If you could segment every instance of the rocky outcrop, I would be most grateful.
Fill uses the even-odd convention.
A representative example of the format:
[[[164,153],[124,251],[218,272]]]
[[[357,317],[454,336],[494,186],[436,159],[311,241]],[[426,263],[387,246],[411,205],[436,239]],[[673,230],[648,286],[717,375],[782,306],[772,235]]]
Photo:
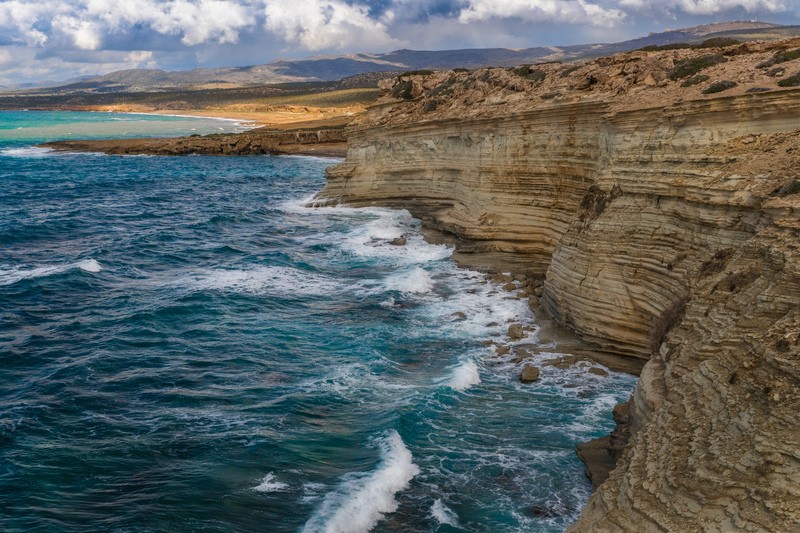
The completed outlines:
[[[163,155],[167,156],[186,155],[259,155],[302,154],[326,156],[344,156],[346,139],[343,129],[323,129],[307,131],[277,131],[261,128],[241,133],[201,135],[172,138],[154,138],[95,140],[72,140],[48,142],[40,146],[60,151],[83,152],[97,152],[115,155]]]
[[[386,96],[350,130],[347,161],[329,171],[329,183],[316,201],[404,207],[433,227],[455,235],[458,259],[474,266],[520,271],[545,278],[541,303],[552,317],[598,349],[647,361],[631,405],[629,443],[616,468],[593,496],[573,531],[788,531],[800,528],[800,229],[800,89],[782,89],[764,66],[780,51],[800,47],[800,41],[736,46],[714,51],[724,58],[703,71],[710,80],[737,79],[736,90],[705,95],[703,86],[685,85],[673,70],[701,52],[679,51],[625,54],[573,66],[552,64],[512,70],[500,69],[397,79],[385,85]],[[786,72],[800,71],[800,59],[785,62]]]

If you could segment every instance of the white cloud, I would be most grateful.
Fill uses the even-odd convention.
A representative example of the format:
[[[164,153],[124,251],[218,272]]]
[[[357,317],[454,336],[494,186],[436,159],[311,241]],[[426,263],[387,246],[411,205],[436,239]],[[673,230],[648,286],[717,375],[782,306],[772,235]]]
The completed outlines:
[[[156,68],[156,64],[152,52],[146,51],[118,52],[109,51],[75,52],[71,58],[65,58],[52,56],[41,59],[36,59],[36,51],[29,47],[19,46],[0,47],[0,85],[12,85],[31,80],[41,81],[48,80],[64,80],[81,76],[92,75],[125,69],[140,68]]]
[[[36,26],[47,21],[59,12],[58,6],[43,2],[36,3],[23,0],[0,1],[0,29],[6,32],[11,40],[24,43],[30,46],[43,46],[48,40],[48,35]]]
[[[152,12],[149,18],[145,18],[139,21],[149,23],[154,30],[161,33],[182,35],[181,42],[186,45],[192,46],[211,41],[221,43],[234,43],[238,41],[240,31],[254,24],[256,19],[248,12],[247,7],[235,2],[224,0],[201,0],[197,2],[190,2],[186,0],[177,0],[166,4],[164,10]]]
[[[627,14],[617,8],[607,8],[600,5],[582,0],[470,0],[467,6],[460,13],[459,20],[463,23],[472,23],[493,18],[519,18],[533,22],[547,22],[577,24],[586,24],[600,26],[612,26],[624,20]]]
[[[266,17],[265,26],[268,31],[276,33],[287,42],[296,43],[308,50],[315,51],[336,48],[346,48],[356,45],[371,46],[375,49],[381,49],[388,45],[400,43],[390,36],[387,24],[391,22],[392,15],[390,11],[379,20],[370,18],[368,8],[364,6],[350,5],[340,0],[272,0],[265,3],[264,12]]]
[[[0,48],[0,65],[4,65],[10,63],[14,60],[14,57],[10,50],[4,48]]]
[[[238,40],[240,31],[255,26],[257,21],[254,14],[258,9],[249,3],[235,0],[128,0],[121,2],[114,0],[81,0],[73,2],[11,0],[0,2],[0,30],[6,30],[11,38],[31,46],[44,46],[53,36],[64,35],[78,48],[88,50],[100,48],[105,34],[121,33],[141,25],[161,34],[180,36],[182,44],[191,46],[209,42],[234,43]],[[51,35],[46,34],[44,28],[49,29]]]
[[[71,16],[60,15],[53,18],[52,25],[57,29],[70,38],[77,48],[83,50],[95,50],[99,48],[101,44],[101,40],[100,29],[96,23],[86,20],[81,20]]]
[[[659,1],[637,0],[619,0],[619,6],[638,11],[654,11],[681,12],[693,15],[711,15],[741,9],[752,13],[761,11],[775,13],[789,10],[787,0],[663,0]]]

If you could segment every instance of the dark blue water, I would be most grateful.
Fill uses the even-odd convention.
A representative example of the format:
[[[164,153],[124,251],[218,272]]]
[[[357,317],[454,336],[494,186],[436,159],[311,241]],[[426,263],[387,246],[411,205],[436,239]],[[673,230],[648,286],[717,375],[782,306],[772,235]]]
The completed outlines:
[[[35,139],[53,138],[53,120],[77,131],[89,120],[99,137],[118,116],[76,115],[0,114],[0,223],[0,531],[346,531],[451,532],[560,531],[575,518],[591,490],[573,450],[576,443],[609,431],[611,406],[629,394],[634,378],[616,373],[604,378],[586,373],[587,365],[564,370],[546,366],[537,384],[519,385],[515,363],[495,357],[482,341],[501,338],[509,323],[535,320],[525,303],[452,262],[449,248],[424,243],[416,221],[404,212],[377,209],[305,208],[303,203],[324,185],[323,170],[332,160],[280,157],[122,157],[51,153],[29,147]],[[149,134],[176,134],[174,119],[146,120]],[[407,246],[391,246],[389,239],[407,234]],[[218,126],[196,124],[202,133]],[[535,331],[522,343],[536,343]]]

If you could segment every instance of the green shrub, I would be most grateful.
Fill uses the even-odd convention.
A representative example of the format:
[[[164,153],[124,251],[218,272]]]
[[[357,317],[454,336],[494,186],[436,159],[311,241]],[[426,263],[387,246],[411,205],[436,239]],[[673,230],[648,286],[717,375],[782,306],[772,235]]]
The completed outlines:
[[[530,72],[530,65],[522,65],[517,67],[511,68],[509,69],[511,73],[521,77],[527,77]]]
[[[778,85],[782,87],[800,87],[800,71],[792,76],[786,78],[778,82]]]
[[[726,80],[716,82],[709,86],[709,87],[702,91],[703,94],[712,94],[725,91],[733,88],[737,86],[737,83],[732,81]]]
[[[526,77],[528,79],[537,82],[541,82],[546,78],[547,74],[544,70],[539,69],[535,69],[529,73]]]
[[[568,67],[562,71],[561,71],[560,75],[563,79],[564,78],[568,76],[574,72],[582,67],[584,65],[575,65]]]
[[[452,71],[457,73],[461,73],[470,72],[470,69],[464,68],[453,68]]]
[[[714,37],[706,40],[692,47],[697,49],[710,48],[725,47],[734,45],[742,43],[739,40],[727,37]]]
[[[681,85],[681,87],[690,87],[704,82],[708,80],[710,76],[704,75],[696,75],[684,81]]]
[[[423,106],[422,110],[425,114],[426,113],[432,112],[436,110],[438,106],[438,104],[436,100],[427,100]]]
[[[682,42],[673,43],[662,45],[650,45],[640,48],[639,51],[644,51],[648,52],[670,50],[687,49],[694,48],[690,43]]]
[[[707,54],[702,56],[687,59],[675,62],[675,66],[668,74],[669,79],[676,80],[692,76],[696,74],[704,69],[726,62],[727,58],[718,54]]]
[[[401,81],[394,86],[391,91],[392,96],[396,98],[408,100],[413,99],[413,83],[409,80],[404,80],[406,81]]]
[[[766,61],[758,65],[759,68],[766,68],[778,64],[790,61],[796,59],[800,58],[800,48],[793,50],[787,50],[776,52],[773,57]]]
[[[456,79],[454,77],[450,77],[444,82],[438,86],[434,88],[429,91],[429,96],[445,95],[453,92],[453,87],[456,83]]]
[[[411,70],[413,71],[408,71],[403,73],[404,76],[426,76],[431,75],[435,72],[431,70]]]
[[[661,45],[650,45],[640,48],[639,51],[645,51],[649,52],[656,51],[686,49],[704,49],[730,46],[737,44],[741,44],[741,41],[732,38],[724,37],[712,37],[698,44],[692,44],[684,42],[680,42]]]

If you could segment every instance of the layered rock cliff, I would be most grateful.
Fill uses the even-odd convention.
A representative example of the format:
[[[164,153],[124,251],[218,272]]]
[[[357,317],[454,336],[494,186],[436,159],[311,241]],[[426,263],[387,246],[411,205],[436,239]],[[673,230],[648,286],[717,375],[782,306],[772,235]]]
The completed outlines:
[[[457,239],[457,258],[471,265],[518,271],[545,278],[541,304],[554,318],[600,350],[648,360],[633,398],[631,439],[616,468],[592,498],[572,531],[787,531],[800,529],[800,174],[800,90],[792,88],[792,74],[800,70],[800,40],[766,44],[733,45],[723,49],[635,52],[573,65],[556,64],[399,78],[384,84],[385,97],[350,129],[347,161],[330,170],[328,184],[317,201],[403,207]]]

